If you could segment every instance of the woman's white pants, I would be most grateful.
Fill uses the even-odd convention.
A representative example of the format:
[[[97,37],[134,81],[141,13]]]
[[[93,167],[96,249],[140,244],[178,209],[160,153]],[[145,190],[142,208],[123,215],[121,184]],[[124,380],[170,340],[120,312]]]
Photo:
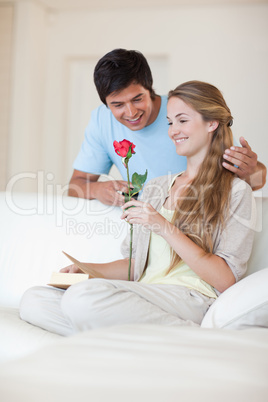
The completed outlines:
[[[71,286],[65,291],[50,287],[35,287],[26,291],[21,301],[20,310],[20,315],[23,320],[52,332],[67,336],[80,331],[122,324],[137,323],[157,324],[169,326],[199,326],[205,314],[214,300],[186,287],[174,285],[166,285],[144,284],[137,282],[117,280],[91,279]]]

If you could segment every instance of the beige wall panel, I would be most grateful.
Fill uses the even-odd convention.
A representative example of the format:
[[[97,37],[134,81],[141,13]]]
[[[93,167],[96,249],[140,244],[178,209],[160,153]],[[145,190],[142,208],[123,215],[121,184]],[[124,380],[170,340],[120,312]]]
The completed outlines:
[[[5,188],[7,176],[8,151],[9,129],[9,122],[11,94],[11,74],[12,52],[13,15],[13,5],[6,5],[2,4],[0,7],[0,95],[0,167],[0,191],[4,190]]]
[[[226,5],[147,7],[93,10],[87,9],[77,9],[66,11],[41,8],[40,3],[22,2],[20,6],[20,19],[16,21],[18,28],[16,55],[23,50],[25,54],[22,65],[15,63],[13,112],[12,119],[12,138],[16,139],[12,147],[10,173],[14,174],[23,171],[35,172],[41,170],[45,179],[49,173],[49,181],[64,186],[68,183],[71,171],[71,161],[79,148],[83,137],[85,126],[90,117],[90,111],[98,102],[92,80],[92,71],[97,60],[105,53],[117,47],[141,50],[152,65],[153,74],[158,74],[156,89],[162,94],[185,80],[198,79],[213,83],[221,89],[234,116],[234,133],[237,139],[243,134],[261,160],[268,166],[268,138],[267,134],[268,120],[267,100],[268,86],[268,5],[253,4],[249,5]],[[36,181],[27,179],[30,186],[16,185],[18,189],[36,188]],[[18,117],[24,118],[21,140],[17,131],[19,122]],[[20,150],[24,155],[23,161],[18,162],[16,144],[20,144]],[[32,29],[24,32],[22,28],[28,26]],[[20,88],[26,88],[26,95]],[[30,40],[34,33],[35,41]],[[38,53],[38,59],[32,55]],[[23,112],[19,109],[22,104]]]

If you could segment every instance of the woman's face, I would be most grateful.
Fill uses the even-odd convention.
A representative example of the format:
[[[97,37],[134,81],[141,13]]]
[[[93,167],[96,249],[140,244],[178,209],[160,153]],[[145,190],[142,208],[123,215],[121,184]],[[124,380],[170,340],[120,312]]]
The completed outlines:
[[[168,132],[169,136],[176,146],[176,152],[180,155],[188,157],[197,156],[203,160],[207,153],[212,137],[212,133],[217,127],[217,122],[205,122],[200,114],[180,99],[176,97],[171,97],[168,102],[167,109],[167,116],[169,127]]]

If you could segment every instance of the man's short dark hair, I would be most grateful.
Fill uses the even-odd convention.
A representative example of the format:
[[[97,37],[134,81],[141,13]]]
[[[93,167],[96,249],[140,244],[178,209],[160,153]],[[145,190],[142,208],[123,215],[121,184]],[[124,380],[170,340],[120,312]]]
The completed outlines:
[[[147,61],[143,54],[135,50],[115,49],[102,57],[97,64],[94,71],[94,80],[97,91],[102,102],[107,106],[106,97],[110,95],[113,92],[123,90],[133,83],[142,85],[145,89],[149,90],[151,98],[154,99],[156,95],[152,87],[153,84],[153,80],[151,71]]]

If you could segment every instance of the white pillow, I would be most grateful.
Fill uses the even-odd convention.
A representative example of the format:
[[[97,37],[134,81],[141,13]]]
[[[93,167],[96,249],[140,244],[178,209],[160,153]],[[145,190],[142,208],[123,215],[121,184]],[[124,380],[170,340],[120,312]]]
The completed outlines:
[[[209,309],[204,318],[200,327],[209,328],[245,329],[251,327],[268,327],[268,268],[265,268],[246,277],[235,284],[222,293]]]

